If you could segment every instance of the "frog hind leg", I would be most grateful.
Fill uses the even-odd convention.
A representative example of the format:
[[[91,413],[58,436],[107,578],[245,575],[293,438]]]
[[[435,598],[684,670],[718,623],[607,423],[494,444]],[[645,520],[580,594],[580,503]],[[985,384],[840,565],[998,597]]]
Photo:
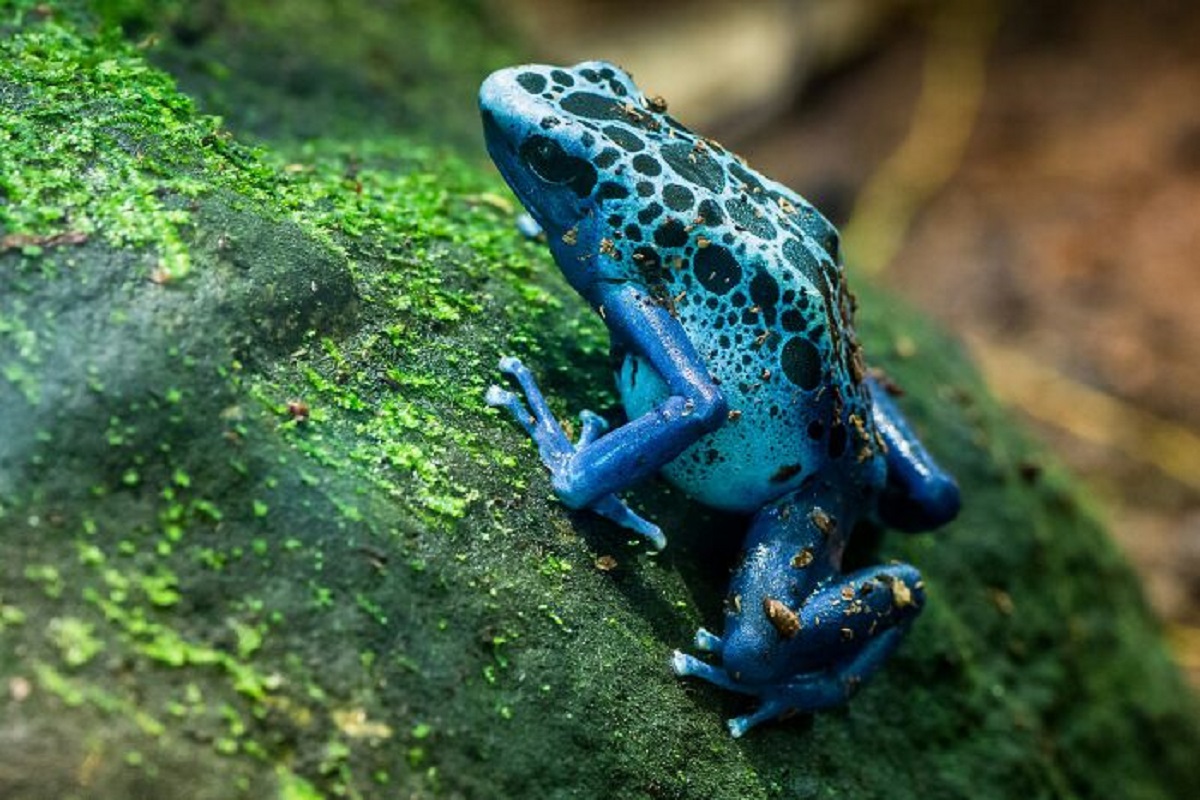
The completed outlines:
[[[843,704],[882,667],[902,641],[919,609],[919,604],[913,603],[912,610],[902,610],[894,624],[882,631],[870,632],[871,621],[864,627],[838,627],[838,637],[862,637],[867,640],[853,655],[829,668],[795,675],[792,679],[765,686],[754,686],[738,680],[724,668],[676,650],[670,660],[674,674],[703,680],[732,692],[754,696],[761,700],[756,710],[726,722],[734,739],[759,724],[802,712],[819,711]],[[881,570],[886,571],[891,567],[879,567],[871,577],[877,578]],[[812,623],[817,614],[805,614]],[[911,572],[913,567],[894,565]],[[912,576],[906,575],[903,579],[911,582]],[[918,592],[919,582],[912,585]],[[909,602],[912,594],[904,596]],[[885,602],[895,602],[894,597]]]
[[[812,712],[844,704],[859,686],[879,670],[903,638],[925,601],[921,574],[908,564],[875,565],[844,575],[837,569],[844,536],[854,525],[852,506],[837,492],[826,489],[804,491],[771,504],[757,515],[746,538],[746,555],[732,578],[724,634],[718,637],[702,629],[696,635],[696,649],[712,655],[705,661],[676,651],[670,663],[676,675],[702,679],[722,688],[757,697],[761,705],[752,713],[729,721],[730,732],[737,737],[759,723],[797,712]]]
[[[738,739],[754,726],[776,719],[785,718],[793,714],[818,711],[842,705],[876,672],[880,669],[903,640],[911,621],[879,633],[849,661],[827,671],[798,676],[795,680],[773,687],[762,693],[760,706],[749,714],[729,719],[726,724],[732,736]]]
[[[878,516],[887,526],[910,532],[928,530],[941,526],[956,517],[961,505],[959,489],[953,477],[940,467],[918,439],[887,390],[873,378],[868,378],[873,402],[873,421],[887,447],[887,481],[877,505]]]
[[[902,641],[921,607],[923,594],[919,573],[909,565],[895,564],[860,570],[811,597],[799,611],[799,636],[808,638],[802,649],[812,652],[843,652],[829,667],[802,672],[785,680],[758,685],[737,679],[740,671],[727,665],[743,661],[740,654],[724,647],[710,648],[727,663],[719,666],[675,650],[670,663],[676,676],[698,678],[724,689],[757,697],[761,702],[754,712],[727,720],[730,733],[737,738],[759,724],[796,713],[809,713],[842,705],[883,666]],[[848,587],[858,603],[855,613],[846,615]],[[873,601],[863,600],[873,594]],[[735,642],[733,648],[743,646]]]

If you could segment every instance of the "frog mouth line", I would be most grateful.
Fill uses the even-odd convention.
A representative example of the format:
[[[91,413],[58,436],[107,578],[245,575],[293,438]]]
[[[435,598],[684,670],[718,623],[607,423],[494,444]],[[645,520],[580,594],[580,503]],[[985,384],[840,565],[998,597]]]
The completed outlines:
[[[482,110],[481,114],[485,133],[485,142],[491,158],[504,180],[525,206],[536,205],[529,202],[536,194],[527,180],[523,180],[519,170],[513,170],[508,166],[518,158],[516,149],[508,133],[499,123],[491,111]],[[536,211],[530,210],[534,217],[538,217]],[[539,225],[544,222],[538,219]]]

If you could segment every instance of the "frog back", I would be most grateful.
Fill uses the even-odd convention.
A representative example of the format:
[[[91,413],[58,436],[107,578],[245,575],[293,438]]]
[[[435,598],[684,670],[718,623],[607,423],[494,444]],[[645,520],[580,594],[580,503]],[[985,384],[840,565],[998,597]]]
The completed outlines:
[[[678,254],[685,264],[663,272],[658,281],[645,286],[669,306],[724,393],[732,414],[726,424],[697,442],[662,470],[671,481],[706,504],[732,511],[752,512],[773,499],[813,481],[824,480],[860,493],[864,501],[872,499],[884,481],[883,450],[874,428],[861,351],[853,326],[853,304],[840,267],[826,248],[801,229],[789,231],[776,242],[759,242],[710,227],[715,242],[704,237]],[[645,358],[625,353],[617,384],[630,418],[646,413],[670,393],[665,383]]]

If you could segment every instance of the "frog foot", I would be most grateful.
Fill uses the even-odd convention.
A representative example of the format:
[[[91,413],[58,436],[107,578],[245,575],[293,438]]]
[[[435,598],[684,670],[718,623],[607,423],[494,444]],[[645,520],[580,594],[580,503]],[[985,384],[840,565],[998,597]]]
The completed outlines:
[[[515,379],[524,394],[524,401],[515,393],[494,385],[488,388],[485,399],[489,406],[506,409],[525,430],[537,445],[541,459],[550,472],[553,486],[561,486],[563,476],[575,454],[602,436],[608,429],[608,423],[593,411],[581,411],[581,432],[577,443],[571,443],[562,427],[551,411],[532,374],[516,357],[502,357],[499,363],[500,370]],[[585,506],[591,510],[647,539],[656,550],[662,550],[667,540],[659,527],[639,516],[614,494],[608,494]],[[575,507],[562,493],[555,491],[567,506]]]
[[[671,668],[676,676],[699,678],[726,690],[757,697],[761,700],[758,708],[748,714],[726,720],[727,729],[734,738],[739,738],[752,728],[766,721],[783,718],[795,713],[810,712],[843,704],[856,686],[857,682],[835,672],[823,672],[797,676],[785,683],[758,687],[742,683],[731,676],[722,668],[675,649],[671,658]],[[702,637],[697,635],[697,646],[701,645]]]
[[[727,666],[707,662],[678,650],[672,653],[670,665],[675,676],[698,678],[726,690],[757,697],[761,703],[752,713],[726,720],[731,736],[737,738],[761,723],[799,713],[811,713],[845,704],[854,693],[883,663],[899,644],[907,629],[907,625],[888,629],[879,634],[858,652],[845,660],[823,669],[797,674],[785,679],[756,683],[745,680],[739,671],[730,672]],[[725,641],[702,628],[696,633],[695,644],[700,651],[714,654],[724,661],[728,651]]]

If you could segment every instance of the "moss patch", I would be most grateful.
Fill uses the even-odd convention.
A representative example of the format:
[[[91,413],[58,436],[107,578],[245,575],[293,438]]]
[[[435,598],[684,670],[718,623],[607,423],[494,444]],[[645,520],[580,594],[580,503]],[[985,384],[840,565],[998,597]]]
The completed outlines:
[[[98,0],[93,5],[108,23],[121,26],[130,38],[147,44],[150,58],[178,77],[187,94],[199,98],[204,109],[225,119],[242,134],[276,141],[324,138],[360,140],[399,131],[428,140],[479,149],[481,142],[473,98],[484,75],[519,58],[505,35],[508,28],[504,6],[477,0],[308,0],[283,4],[270,0],[187,0]]]
[[[636,495],[639,506],[669,532],[671,548],[654,557],[605,522],[557,506],[529,442],[481,399],[500,353],[518,352],[534,366],[565,420],[584,407],[613,412],[603,329],[566,287],[540,246],[520,240],[499,178],[409,138],[374,136],[246,148],[196,108],[126,40],[94,28],[83,6],[7,2],[0,49],[0,237],[0,617],[0,794],[6,798],[151,796],[232,797],[548,796],[723,797],[1094,795],[1118,785],[1132,797],[1185,796],[1198,788],[1195,715],[1130,574],[1063,473],[1012,429],[953,347],[885,296],[860,285],[867,351],[909,390],[903,406],[964,485],[965,514],[943,533],[906,537],[863,530],[853,559],[906,558],[924,571],[932,603],[898,657],[847,709],[729,739],[720,719],[745,710],[739,698],[670,676],[665,660],[701,623],[715,626],[740,523],[694,508],[661,484]]]

